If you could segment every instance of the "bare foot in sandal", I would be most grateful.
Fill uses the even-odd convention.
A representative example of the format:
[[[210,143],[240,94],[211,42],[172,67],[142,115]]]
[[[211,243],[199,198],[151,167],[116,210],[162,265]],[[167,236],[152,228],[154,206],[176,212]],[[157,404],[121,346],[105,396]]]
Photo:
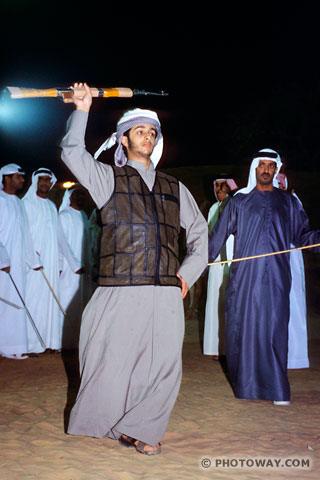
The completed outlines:
[[[135,445],[136,439],[133,438],[125,434],[122,434],[120,438],[119,437],[119,442],[122,446],[127,447],[125,448],[135,447]]]
[[[153,455],[160,454],[161,452],[161,445],[159,442],[156,446],[152,446],[138,440],[135,443],[135,447],[138,452],[147,455]]]

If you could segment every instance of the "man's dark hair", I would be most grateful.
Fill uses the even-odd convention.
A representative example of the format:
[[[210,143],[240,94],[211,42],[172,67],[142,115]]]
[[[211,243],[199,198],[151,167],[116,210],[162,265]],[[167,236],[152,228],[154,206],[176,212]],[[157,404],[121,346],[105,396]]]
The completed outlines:
[[[12,178],[14,174],[7,174],[3,175],[2,182],[4,188],[5,185],[5,177],[10,177],[12,180]]]

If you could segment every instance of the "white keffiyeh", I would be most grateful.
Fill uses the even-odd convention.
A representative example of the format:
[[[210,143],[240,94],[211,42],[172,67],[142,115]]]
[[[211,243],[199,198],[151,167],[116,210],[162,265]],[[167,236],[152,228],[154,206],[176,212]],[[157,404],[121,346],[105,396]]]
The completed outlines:
[[[94,158],[97,159],[102,152],[111,148],[117,143],[118,145],[114,157],[116,166],[124,166],[127,162],[127,158],[121,142],[122,135],[131,128],[138,123],[148,123],[153,125],[156,129],[157,135],[153,152],[150,157],[155,169],[161,157],[163,149],[163,138],[159,119],[156,113],[150,110],[145,110],[137,108],[125,113],[120,119],[117,124],[117,131],[110,136],[106,140],[94,154]]]
[[[0,190],[3,190],[3,183],[2,183],[4,174],[5,175],[11,175],[17,173],[21,173],[19,174],[25,175],[25,173],[23,169],[18,165],[13,163],[3,166],[0,170]]]

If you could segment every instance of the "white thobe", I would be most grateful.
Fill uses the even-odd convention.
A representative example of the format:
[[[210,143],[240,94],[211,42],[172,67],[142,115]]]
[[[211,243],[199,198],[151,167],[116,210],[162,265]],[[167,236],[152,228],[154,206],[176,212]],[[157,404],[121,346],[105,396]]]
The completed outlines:
[[[290,265],[292,281],[290,293],[290,315],[288,329],[288,356],[287,365],[288,369],[309,368],[308,347],[307,318],[306,296],[305,275],[303,255],[301,249],[290,253]],[[302,205],[302,202],[294,192],[293,194]],[[290,248],[294,248],[293,244]]]
[[[207,296],[205,312],[205,319],[203,345],[203,354],[208,355],[219,355],[224,354],[224,331],[225,309],[225,292],[229,279],[230,264],[226,263],[221,265],[213,265],[209,267],[207,290]],[[217,202],[212,205],[208,214],[208,228],[210,234],[218,220],[218,218],[230,198],[229,196],[222,202]],[[233,249],[234,237],[231,235],[215,261],[222,261],[233,258]]]
[[[44,273],[57,297],[60,301],[60,285],[59,272],[62,268],[62,257],[66,255],[74,271],[78,270],[81,266],[72,255],[64,238],[56,206],[51,200],[42,198],[35,194],[22,200],[28,215],[35,251],[39,253]],[[63,314],[50,289],[41,271],[29,271],[27,277],[26,299],[29,309],[47,349],[61,350],[62,342]],[[28,332],[29,352],[39,353],[45,351],[32,329],[28,325]]]
[[[303,255],[301,249],[290,253],[290,264],[292,280],[290,295],[290,316],[288,330],[288,369],[309,368],[308,347],[307,320],[305,277]]]
[[[88,217],[84,211],[75,209],[69,205],[59,213],[62,227],[65,238],[73,254],[84,268],[84,273],[80,275],[73,271],[65,257],[63,259],[62,273],[60,277],[61,297],[61,303],[66,313],[63,326],[62,343],[62,348],[67,349],[77,348],[78,346],[81,317],[84,308],[92,293],[91,278],[91,268],[89,254],[89,230]]]
[[[35,254],[30,233],[28,220],[21,200],[15,195],[10,195],[0,190],[0,268],[4,268],[10,266],[10,274],[20,293],[25,302],[25,296],[26,274],[28,268],[32,269],[40,266],[39,260]],[[18,309],[0,300],[0,354],[8,355],[28,353],[27,324],[29,322],[24,309]],[[19,306],[24,307],[8,273],[0,270],[0,296],[4,299],[9,301]]]

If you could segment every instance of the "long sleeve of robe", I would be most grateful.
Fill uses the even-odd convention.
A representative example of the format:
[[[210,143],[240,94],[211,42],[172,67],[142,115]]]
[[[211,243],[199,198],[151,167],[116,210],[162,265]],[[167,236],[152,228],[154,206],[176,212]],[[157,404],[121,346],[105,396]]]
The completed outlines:
[[[233,263],[230,270],[230,281],[227,289],[226,314],[226,338],[227,362],[230,378],[235,394],[239,398],[248,398],[290,401],[290,390],[287,374],[288,332],[289,310],[289,295],[291,284],[290,261],[289,253]],[[213,262],[230,234],[235,235],[234,259],[289,249],[291,244],[301,246],[320,243],[320,232],[311,230],[305,210],[293,196],[276,188],[269,192],[262,192],[255,189],[247,194],[237,194],[230,200],[209,239],[209,260]]]
[[[80,269],[83,265],[82,262],[82,258],[77,258],[70,246],[66,238],[63,227],[61,223],[61,217],[58,215],[57,237],[58,236],[59,260],[61,269],[62,271],[64,267],[67,263],[68,266],[74,273]]]
[[[10,260],[8,254],[4,245],[0,242],[0,269],[10,266]]]
[[[85,310],[82,320],[79,351],[82,380],[76,403],[71,412],[68,432],[72,434],[117,438],[123,433],[152,445],[160,441],[163,436],[179,390],[182,372],[181,355],[184,332],[184,312],[180,289],[176,287],[146,286],[128,287],[98,287]],[[112,194],[115,185],[111,167],[94,160],[85,148],[84,137],[88,115],[76,110],[71,117],[67,134],[62,141],[62,159],[79,181],[90,193],[98,208],[102,207]],[[187,254],[178,271],[190,288],[207,265],[207,224],[190,192],[180,183],[180,224],[186,230]],[[156,174],[152,164],[147,171],[141,162],[128,162],[129,165],[137,169],[150,190],[153,186]]]

